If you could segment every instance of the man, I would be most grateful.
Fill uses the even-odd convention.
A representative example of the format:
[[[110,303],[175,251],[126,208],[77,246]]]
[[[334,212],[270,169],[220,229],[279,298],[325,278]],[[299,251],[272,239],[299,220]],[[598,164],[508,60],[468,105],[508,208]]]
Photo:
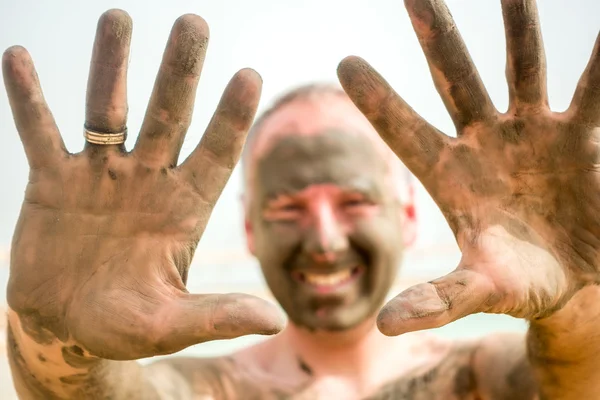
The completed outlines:
[[[176,352],[195,343],[255,333],[276,334],[284,327],[276,307],[244,295],[193,295],[184,290],[188,267],[211,210],[238,157],[258,101],[261,81],[253,71],[242,70],[232,79],[199,146],[177,167],[178,152],[189,122],[207,37],[206,24],[196,16],[185,16],[175,23],[136,146],[129,154],[123,147],[126,118],[125,76],[131,22],[123,12],[109,11],[100,20],[90,74],[85,129],[86,147],[80,154],[68,154],[43,99],[29,55],[21,48],[9,49],[3,59],[3,72],[15,119],[31,166],[30,180],[13,242],[8,292],[9,350],[15,385],[22,398],[195,398],[494,399],[513,398],[592,399],[600,392],[598,361],[600,348],[598,292],[600,219],[597,137],[600,121],[600,40],[580,81],[570,108],[559,115],[548,110],[542,41],[534,1],[503,1],[507,37],[510,108],[504,115],[494,109],[444,4],[433,1],[407,1],[407,8],[430,65],[434,81],[457,127],[458,138],[447,137],[419,117],[364,61],[353,57],[342,61],[337,74],[349,99],[338,91],[312,87],[284,98],[255,125],[245,158],[248,247],[259,260],[270,288],[290,318],[287,327],[273,338],[228,357],[212,359],[168,359],[143,368],[132,359]],[[396,164],[373,134],[372,126],[427,188],[452,226],[463,255],[457,270],[442,278],[407,289],[378,312],[392,280],[405,243],[410,243],[415,218],[410,201],[398,196]],[[414,331],[443,325],[474,312],[506,313],[530,321],[527,338],[496,336],[474,343],[444,343]]]

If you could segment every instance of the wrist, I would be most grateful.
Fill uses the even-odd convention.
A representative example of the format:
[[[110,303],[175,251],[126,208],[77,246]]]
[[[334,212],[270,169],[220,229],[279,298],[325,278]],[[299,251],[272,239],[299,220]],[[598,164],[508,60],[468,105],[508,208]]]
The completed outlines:
[[[570,300],[561,308],[547,316],[529,321],[531,325],[539,328],[564,330],[572,332],[582,328],[586,328],[587,322],[591,320],[597,322],[600,318],[600,286],[590,285],[583,288],[576,292]]]
[[[597,337],[597,330],[600,323],[600,286],[587,286],[577,292],[567,303],[564,307],[547,317],[530,321],[530,327],[527,337],[530,356],[542,360],[570,361],[579,362],[596,355],[589,351],[590,346],[598,348],[600,341]]]
[[[40,344],[40,336],[28,334],[29,330],[23,326],[19,317],[15,311],[9,309],[7,314],[8,326],[7,336],[10,363],[17,390],[26,391],[26,393],[41,393],[56,398],[72,398],[72,393],[77,390],[79,385],[85,384],[85,376],[89,374],[91,369],[98,367],[104,360],[87,355],[82,349],[69,341],[64,342],[48,333],[43,335],[44,339]],[[23,397],[28,397],[25,393]]]

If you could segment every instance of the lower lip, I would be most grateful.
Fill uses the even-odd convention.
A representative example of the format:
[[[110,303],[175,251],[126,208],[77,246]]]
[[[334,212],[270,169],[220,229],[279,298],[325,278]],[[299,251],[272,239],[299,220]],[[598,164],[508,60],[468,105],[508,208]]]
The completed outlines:
[[[304,277],[302,273],[294,273],[292,274],[295,280],[303,284],[305,287],[309,287],[315,291],[320,294],[326,294],[334,292],[340,290],[354,282],[364,273],[365,268],[361,266],[357,266],[352,269],[351,274],[348,278],[337,283],[333,285],[320,285],[312,283],[308,283]]]

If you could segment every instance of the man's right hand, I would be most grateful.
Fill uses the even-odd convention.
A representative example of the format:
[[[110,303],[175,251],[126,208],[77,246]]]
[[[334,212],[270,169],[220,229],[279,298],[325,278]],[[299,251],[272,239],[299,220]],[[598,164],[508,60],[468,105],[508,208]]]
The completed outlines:
[[[91,355],[107,359],[126,360],[176,352],[196,343],[251,334],[273,334],[281,329],[283,321],[276,307],[255,297],[244,295],[200,295],[187,293],[185,286],[189,266],[212,209],[237,162],[260,97],[261,79],[253,70],[242,70],[232,78],[199,145],[181,165],[177,166],[179,151],[191,119],[195,95],[208,41],[208,26],[199,16],[187,15],[178,19],[172,30],[135,149],[127,153],[123,145],[101,145],[86,143],[84,150],[76,154],[68,153],[45,101],[30,57],[25,49],[18,47],[8,48],[3,57],[3,74],[13,114],[30,166],[30,176],[12,245],[10,278],[7,290],[9,307],[19,316],[24,332],[39,342],[57,339],[78,345]],[[124,130],[127,116],[126,77],[132,21],[125,12],[113,10],[104,14],[99,21],[89,77],[85,127],[96,132],[113,133]]]

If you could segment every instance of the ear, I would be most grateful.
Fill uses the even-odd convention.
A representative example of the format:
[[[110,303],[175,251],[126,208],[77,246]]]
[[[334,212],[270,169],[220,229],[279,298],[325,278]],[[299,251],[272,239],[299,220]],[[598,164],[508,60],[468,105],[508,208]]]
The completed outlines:
[[[417,236],[417,219],[415,203],[415,192],[414,187],[412,184],[409,189],[408,199],[401,204],[401,222],[404,246],[406,248],[411,247],[415,243]]]
[[[250,218],[249,205],[243,193],[241,196],[242,204],[244,212],[244,227],[246,235],[246,240],[247,248],[250,253],[255,256],[255,247],[253,226]]]
[[[246,234],[246,238],[247,248],[250,253],[255,256],[256,256],[255,252],[254,235],[252,224],[250,220],[246,217],[244,223],[245,230]]]

